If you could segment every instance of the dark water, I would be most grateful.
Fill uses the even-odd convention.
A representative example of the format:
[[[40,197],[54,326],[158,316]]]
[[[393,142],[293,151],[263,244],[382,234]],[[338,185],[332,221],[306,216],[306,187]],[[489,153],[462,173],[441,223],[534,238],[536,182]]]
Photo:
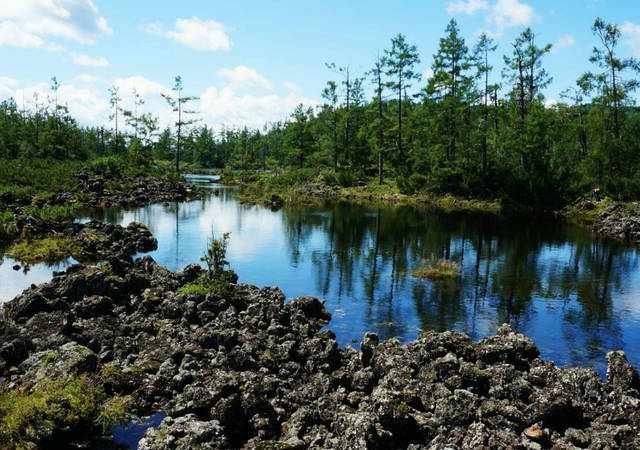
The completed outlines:
[[[229,261],[244,283],[280,286],[288,297],[312,295],[324,298],[333,317],[330,327],[342,345],[358,342],[366,330],[378,332],[383,338],[396,337],[404,341],[415,339],[421,330],[462,330],[475,339],[494,333],[500,324],[507,322],[534,339],[544,357],[564,366],[589,365],[604,373],[606,351],[624,348],[633,364],[640,365],[640,282],[638,250],[612,242],[597,242],[581,230],[564,226],[529,223],[504,223],[478,218],[429,215],[408,207],[371,208],[342,204],[318,208],[291,209],[274,212],[262,207],[239,204],[235,189],[218,187],[205,199],[181,204],[153,205],[128,211],[113,209],[94,214],[96,218],[125,225],[134,220],[147,224],[159,241],[159,249],[150,255],[173,270],[198,261],[212,232],[230,232]],[[410,273],[424,260],[432,257],[453,259],[461,265],[461,279],[451,282],[432,282],[414,278]],[[6,271],[7,262],[0,267],[0,282],[12,284],[17,291],[26,282],[23,275]]]

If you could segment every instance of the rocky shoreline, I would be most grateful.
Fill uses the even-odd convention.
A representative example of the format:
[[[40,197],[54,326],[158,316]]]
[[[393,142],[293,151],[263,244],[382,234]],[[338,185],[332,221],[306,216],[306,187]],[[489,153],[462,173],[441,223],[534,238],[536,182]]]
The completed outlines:
[[[582,199],[561,211],[560,215],[591,230],[595,235],[633,244],[640,243],[640,202],[620,202],[607,199],[598,201],[590,199]]]
[[[609,352],[607,379],[603,381],[593,370],[584,368],[562,369],[540,359],[538,350],[530,339],[502,325],[497,335],[474,342],[460,332],[427,333],[406,346],[394,340],[379,342],[375,334],[364,335],[360,350],[338,347],[333,333],[324,327],[331,318],[320,299],[305,297],[286,302],[280,289],[235,284],[207,293],[189,289],[204,273],[196,264],[174,274],[147,257],[134,261],[123,253],[97,265],[74,265],[42,286],[34,286],[4,306],[0,330],[0,395],[15,394],[19,400],[36,396],[47,383],[89,379],[101,388],[100,407],[83,409],[88,416],[71,424],[57,422],[60,412],[74,408],[74,401],[56,400],[56,420],[41,421],[48,413],[33,414],[19,422],[18,400],[12,402],[0,415],[0,448],[110,448],[108,431],[94,425],[106,406],[126,405],[126,413],[143,415],[162,410],[167,416],[158,429],[149,429],[140,443],[140,449],[360,449],[595,448],[640,448],[640,379],[622,352]]]
[[[113,178],[107,175],[83,172],[79,174],[80,190],[85,194],[82,201],[83,206],[92,208],[101,207],[123,206],[127,207],[140,206],[151,203],[186,201],[199,197],[199,191],[190,184],[185,182],[151,176],[131,177],[118,181],[117,187],[113,187]]]
[[[58,239],[66,239],[67,254],[61,255],[61,250],[57,249],[40,260],[47,262],[54,262],[62,256],[72,256],[82,261],[102,259],[109,255],[120,255],[122,249],[109,247],[114,243],[130,245],[135,236],[125,236],[117,230],[123,229],[95,222],[88,224],[80,224],[73,222],[73,217],[83,209],[90,209],[104,207],[134,207],[156,202],[177,202],[188,201],[196,198],[202,193],[198,188],[186,182],[168,178],[148,176],[131,177],[83,172],[78,175],[78,188],[72,192],[61,192],[49,195],[45,198],[38,196],[24,196],[8,191],[0,194],[0,211],[7,211],[12,219],[0,225],[0,254],[3,246],[8,248],[13,244],[22,242],[29,246],[33,240]],[[137,250],[125,251],[124,254],[132,254],[138,251],[149,251],[155,248],[151,241],[155,239],[150,236],[137,236],[150,242],[139,242]],[[127,230],[133,233],[144,233],[139,226],[136,230]],[[20,261],[27,263],[40,261]]]

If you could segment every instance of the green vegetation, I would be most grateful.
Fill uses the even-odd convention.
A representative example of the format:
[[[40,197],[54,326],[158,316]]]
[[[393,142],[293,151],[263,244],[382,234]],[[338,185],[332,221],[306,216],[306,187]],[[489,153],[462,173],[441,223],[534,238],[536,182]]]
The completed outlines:
[[[64,433],[72,433],[78,430],[89,430],[96,428],[107,430],[114,425],[125,421],[128,417],[129,398],[123,397],[108,398],[99,382],[87,376],[79,376],[63,381],[45,381],[30,390],[12,390],[0,394],[0,448],[34,449],[48,442],[53,442]]]
[[[354,73],[347,65],[327,64],[335,75],[320,93],[324,103],[318,108],[297,107],[288,121],[271,124],[263,130],[226,129],[218,133],[192,120],[190,105],[195,98],[185,94],[181,76],[176,77],[172,93],[164,96],[176,115],[173,126],[159,131],[157,118],[142,112],[143,98],[135,91],[126,94],[110,88],[112,129],[81,127],[57,101],[58,80],[53,77],[48,101],[22,112],[11,99],[0,104],[0,193],[7,192],[30,200],[35,194],[44,199],[62,189],[73,191],[74,177],[82,168],[112,174],[104,189],[128,190],[127,174],[166,174],[182,167],[223,169],[223,180],[245,185],[244,196],[272,203],[276,194],[284,202],[305,197],[323,197],[316,192],[331,187],[335,198],[405,200],[412,198],[435,207],[476,210],[499,210],[501,205],[525,205],[532,208],[558,209],[595,190],[619,202],[640,198],[640,110],[635,104],[640,62],[623,53],[621,27],[597,18],[592,27],[596,43],[584,74],[563,92],[559,103],[552,104],[543,96],[553,77],[544,66],[551,49],[528,27],[510,45],[508,55],[496,55],[497,46],[485,33],[472,43],[465,39],[455,19],[449,22],[430,63],[432,75],[423,80],[418,72],[421,56],[417,48],[402,33],[394,37],[366,73]],[[65,217],[73,211],[41,211],[44,217]],[[132,95],[133,112],[122,108],[123,95]],[[504,64],[498,69],[491,64],[500,58]],[[387,188],[374,188],[374,181]]]
[[[69,257],[80,251],[80,246],[72,239],[68,237],[58,236],[28,241],[22,241],[9,247],[6,252],[7,255],[21,262],[28,264],[33,264],[43,262],[53,264]]]
[[[230,237],[230,233],[224,233],[221,238],[217,238],[213,234],[205,253],[201,259],[206,265],[207,269],[206,273],[195,282],[184,285],[178,291],[179,294],[186,295],[205,295],[210,293],[218,295],[229,295],[232,291],[232,285],[237,282],[237,274],[232,270],[226,268],[230,265],[226,259],[227,251]]]
[[[443,259],[425,263],[412,272],[415,277],[437,280],[453,279],[458,277],[460,273],[460,267],[456,262]]]
[[[18,233],[17,229],[15,225],[15,217],[13,213],[9,211],[0,211],[0,244],[6,243],[11,241]]]
[[[183,286],[178,290],[178,293],[186,296],[191,295],[205,295],[211,292],[210,288],[208,285],[198,282],[194,283],[190,283]]]
[[[450,193],[456,198],[481,199],[531,207],[559,208],[596,189],[617,200],[631,200],[640,197],[640,110],[635,105],[638,61],[622,53],[620,27],[596,19],[592,29],[597,42],[585,73],[562,93],[559,103],[550,104],[543,94],[553,78],[544,66],[552,45],[542,44],[533,29],[525,29],[510,46],[511,51],[502,57],[504,71],[494,68],[496,45],[488,35],[482,35],[472,44],[466,41],[454,19],[448,24],[431,64],[433,75],[424,81],[416,74],[420,56],[417,49],[402,35],[397,35],[368,72],[356,75],[345,66],[328,65],[337,76],[322,90],[323,106],[314,110],[298,106],[288,122],[272,124],[267,130],[227,130],[214,138],[206,128],[195,130],[184,142],[184,158],[208,167],[232,167],[253,184],[249,171],[269,171],[275,178],[269,181],[258,175],[263,186],[246,188],[245,196],[267,200],[275,193],[284,199],[300,197],[298,174],[310,170],[326,184],[349,188],[376,180],[382,185],[390,178],[401,194],[410,196],[431,195],[434,199]],[[371,83],[374,95],[367,99],[367,84]]]
[[[240,192],[240,197],[243,202],[265,204],[270,206],[282,203],[296,205],[313,205],[328,200],[346,200],[354,202],[370,203],[375,202],[397,204],[408,204],[432,210],[447,212],[461,212],[497,215],[503,212],[502,202],[498,200],[465,198],[449,194],[442,194],[426,191],[410,194],[403,193],[394,179],[386,179],[380,184],[376,178],[370,178],[365,182],[349,181],[347,175],[341,175],[330,169],[325,170],[303,169],[292,169],[280,174],[256,174],[244,176],[245,181]]]

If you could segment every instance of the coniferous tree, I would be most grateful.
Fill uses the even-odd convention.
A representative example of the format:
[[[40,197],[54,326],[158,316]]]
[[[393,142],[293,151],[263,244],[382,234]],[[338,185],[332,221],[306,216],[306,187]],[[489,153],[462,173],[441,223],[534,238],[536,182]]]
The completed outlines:
[[[386,69],[386,75],[391,78],[386,85],[396,93],[397,105],[397,119],[396,142],[397,150],[396,161],[396,165],[402,165],[402,168],[406,170],[407,161],[403,144],[403,94],[412,86],[412,82],[420,79],[420,74],[416,72],[414,68],[420,61],[417,49],[415,45],[409,44],[406,38],[403,34],[399,34],[391,40],[391,48],[385,51],[384,61]]]
[[[179,172],[183,130],[197,122],[197,120],[188,118],[197,112],[186,108],[191,102],[199,99],[193,96],[185,96],[183,93],[184,89],[181,76],[175,76],[173,90],[173,96],[165,93],[161,94],[162,96],[176,114],[177,119],[174,125],[176,128],[176,141],[175,164],[176,172]]]

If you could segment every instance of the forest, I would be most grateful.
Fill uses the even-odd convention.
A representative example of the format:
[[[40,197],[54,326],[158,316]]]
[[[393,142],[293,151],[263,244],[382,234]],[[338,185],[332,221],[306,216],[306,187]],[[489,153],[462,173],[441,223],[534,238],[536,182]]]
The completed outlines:
[[[425,80],[416,68],[425,57],[402,33],[394,37],[366,73],[354,73],[348,65],[326,64],[334,75],[321,92],[322,104],[316,107],[298,106],[287,121],[268,124],[262,129],[247,128],[215,130],[199,122],[194,106],[198,99],[185,94],[182,77],[176,77],[172,92],[162,96],[175,114],[173,127],[158,128],[158,117],[144,111],[144,99],[136,92],[124,94],[112,87],[110,127],[83,127],[57,99],[58,79],[52,78],[50,95],[31,110],[21,110],[13,99],[0,104],[0,158],[6,161],[21,159],[88,160],[109,155],[143,166],[163,161],[194,167],[294,174],[297,180],[317,178],[343,187],[376,180],[381,184],[395,182],[402,193],[411,194],[422,191],[472,198],[507,199],[518,204],[560,206],[596,191],[622,201],[640,197],[640,111],[635,104],[640,61],[622,52],[620,26],[596,18],[592,28],[596,43],[583,75],[563,92],[559,103],[547,102],[544,92],[553,80],[544,63],[553,46],[544,42],[528,27],[509,45],[510,52],[502,56],[502,71],[492,66],[498,46],[488,34],[481,34],[476,42],[466,42],[455,20],[449,22],[431,63],[432,74]],[[132,95],[133,111],[123,109],[122,95]]]

